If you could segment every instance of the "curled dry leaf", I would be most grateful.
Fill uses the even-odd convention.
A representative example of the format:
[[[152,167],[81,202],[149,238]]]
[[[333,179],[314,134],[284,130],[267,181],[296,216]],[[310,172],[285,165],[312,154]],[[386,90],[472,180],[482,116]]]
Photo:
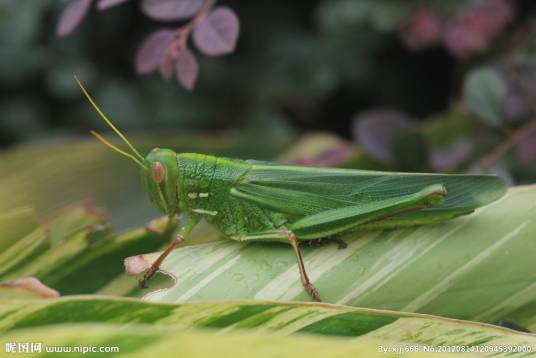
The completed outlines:
[[[144,40],[137,53],[135,62],[136,64],[136,71],[140,74],[147,74],[156,70],[159,66],[166,53],[167,50],[175,40],[176,30],[162,29],[156,31],[151,34]]]
[[[72,0],[63,11],[60,16],[59,20],[57,24],[56,32],[58,36],[65,36],[69,34],[78,26],[89,10],[91,4],[91,0]]]
[[[203,0],[143,0],[141,6],[143,12],[148,16],[154,19],[166,21],[171,20],[179,20],[191,17],[198,12],[203,4]]]
[[[201,52],[209,56],[218,56],[234,52],[239,33],[239,21],[237,16],[230,8],[221,6],[216,8],[194,29],[193,36],[194,42]]]
[[[26,277],[9,282],[2,284],[3,286],[13,288],[21,288],[25,290],[29,291],[44,298],[54,298],[60,296],[59,292],[49,287],[44,284],[38,279],[34,277]]]
[[[186,89],[190,91],[194,88],[197,78],[199,70],[199,66],[194,54],[187,48],[180,51],[177,56],[176,63],[176,69],[177,81]]]
[[[105,10],[110,8],[121,4],[127,1],[128,0],[100,0],[97,4],[97,8],[100,10]]]
[[[134,276],[138,275],[142,273],[148,268],[150,264],[144,256],[138,255],[139,256],[134,256],[128,257],[124,260],[124,264],[126,272],[129,275]]]

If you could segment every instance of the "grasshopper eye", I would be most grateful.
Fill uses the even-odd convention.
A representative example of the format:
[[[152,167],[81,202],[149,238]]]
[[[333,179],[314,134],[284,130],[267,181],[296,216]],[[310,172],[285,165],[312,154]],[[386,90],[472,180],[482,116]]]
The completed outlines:
[[[151,167],[153,180],[158,184],[162,182],[164,180],[165,176],[165,167],[159,162],[157,161],[153,163]]]

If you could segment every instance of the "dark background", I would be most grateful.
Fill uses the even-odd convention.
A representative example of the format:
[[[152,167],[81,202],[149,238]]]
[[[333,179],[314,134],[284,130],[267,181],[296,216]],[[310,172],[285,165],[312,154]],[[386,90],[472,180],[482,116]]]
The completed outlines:
[[[276,1],[264,2],[238,1],[218,1],[234,10],[240,19],[240,34],[235,54],[210,59],[194,50],[200,63],[200,76],[193,92],[186,91],[173,80],[165,81],[157,74],[136,76],[133,61],[137,48],[150,31],[163,27],[177,27],[185,22],[160,22],[149,19],[140,10],[139,1],[133,0],[105,11],[97,11],[94,5],[80,26],[70,36],[59,38],[55,33],[57,20],[66,3],[59,1],[11,0],[0,4],[0,147],[5,149],[24,142],[86,135],[90,129],[104,130],[104,125],[90,108],[73,81],[73,73],[78,75],[105,111],[123,130],[170,129],[215,133],[223,129],[236,129],[248,135],[256,133],[292,136],[308,131],[328,131],[355,142],[357,137],[353,123],[357,114],[368,109],[392,109],[421,123],[436,122],[438,117],[449,116],[460,108],[465,116],[462,94],[463,79],[473,69],[482,65],[496,66],[501,57],[511,54],[516,33],[530,26],[536,5],[531,0],[507,2],[516,10],[513,18],[495,34],[486,49],[460,57],[453,54],[440,42],[414,49],[407,45],[400,36],[424,3],[419,1]],[[506,123],[507,131],[490,128],[489,142],[474,152],[472,157],[462,164],[454,166],[452,171],[466,171],[526,122],[516,121]],[[456,0],[451,2],[429,1],[425,7],[448,17],[462,17],[481,1]],[[506,165],[511,177],[529,181],[533,178],[531,173],[519,173],[517,168],[528,163]],[[523,39],[514,49],[523,51],[533,45]],[[435,170],[435,166],[424,165],[413,169]],[[407,169],[394,162],[394,169]],[[482,136],[477,130],[469,137]],[[473,124],[479,120],[468,118]]]

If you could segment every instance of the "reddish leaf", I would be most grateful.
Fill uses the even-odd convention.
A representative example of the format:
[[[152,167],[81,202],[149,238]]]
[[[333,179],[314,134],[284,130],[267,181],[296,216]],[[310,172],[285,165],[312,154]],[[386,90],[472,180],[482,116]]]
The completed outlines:
[[[173,75],[174,69],[174,59],[170,56],[165,56],[161,61],[159,65],[159,71],[162,77],[166,80],[170,80]]]
[[[83,20],[84,16],[88,13],[92,0],[72,0],[66,7],[61,14],[59,20],[57,24],[56,32],[58,36],[63,36],[67,35],[73,31],[79,24]]]
[[[217,56],[227,54],[233,52],[235,48],[239,33],[239,20],[235,13],[228,7],[217,7],[194,29],[193,40],[200,51],[209,56]]]
[[[100,0],[97,4],[97,8],[100,10],[105,10],[112,7],[116,6],[127,1],[128,0]]]
[[[136,71],[140,74],[145,74],[150,73],[157,69],[167,50],[174,40],[176,35],[176,30],[169,30],[163,29],[154,32],[145,39],[139,49],[136,55]]]
[[[434,11],[427,8],[420,8],[411,18],[408,24],[402,33],[402,38],[407,46],[411,49],[415,50],[434,45],[440,40],[442,28],[442,18]]]
[[[194,88],[197,77],[198,76],[199,68],[198,62],[192,52],[188,49],[184,49],[179,52],[177,57],[176,68],[177,81],[186,89],[190,91]]]
[[[199,11],[203,3],[203,0],[143,0],[141,5],[143,13],[152,18],[158,20],[178,20],[191,17]]]

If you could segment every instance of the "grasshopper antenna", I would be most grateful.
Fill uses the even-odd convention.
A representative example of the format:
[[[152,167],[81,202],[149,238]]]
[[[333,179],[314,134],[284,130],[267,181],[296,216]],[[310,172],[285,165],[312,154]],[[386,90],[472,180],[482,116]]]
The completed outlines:
[[[145,167],[141,161],[137,159],[134,155],[128,153],[120,149],[113,145],[105,139],[98,133],[94,131],[91,131],[92,136],[93,135],[106,146],[120,154],[127,157],[131,159],[142,168],[146,168]]]
[[[76,75],[74,75],[74,78],[80,88],[86,97],[92,105],[96,111],[107,124],[127,145],[142,162],[144,159],[134,147],[128,140],[115,126],[100,109],[89,94]],[[97,133],[92,131],[92,134],[96,136],[101,142],[117,152],[130,157],[135,158],[131,155],[127,155],[124,151],[120,150],[112,145],[108,142],[101,136]],[[140,161],[136,161],[139,165]]]

